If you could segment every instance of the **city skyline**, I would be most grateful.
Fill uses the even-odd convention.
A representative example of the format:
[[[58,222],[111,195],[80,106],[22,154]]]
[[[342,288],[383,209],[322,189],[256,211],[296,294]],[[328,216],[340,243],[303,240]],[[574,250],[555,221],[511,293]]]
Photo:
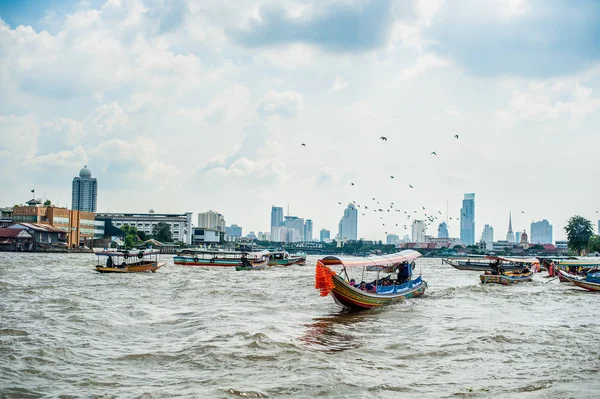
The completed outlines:
[[[201,5],[183,1],[176,4],[116,2],[66,2],[58,1],[31,8],[12,2],[0,4],[3,75],[0,88],[6,101],[0,102],[0,165],[1,207],[25,202],[31,187],[57,205],[70,205],[73,172],[88,164],[102,186],[97,209],[101,212],[146,212],[149,208],[166,213],[215,209],[247,230],[269,231],[267,209],[272,203],[289,204],[297,215],[311,216],[316,231],[323,227],[335,232],[341,211],[352,201],[369,207],[366,213],[359,207],[360,239],[385,240],[386,232],[405,236],[413,221],[387,212],[390,204],[423,220],[423,208],[447,222],[450,237],[458,237],[462,194],[477,194],[477,226],[494,225],[497,238],[505,235],[507,213],[512,210],[514,231],[527,230],[532,222],[547,219],[554,227],[554,240],[564,239],[566,220],[577,213],[595,222],[599,220],[598,187],[594,183],[600,123],[600,59],[595,32],[600,5],[591,1],[575,8],[564,2],[500,1],[487,5],[469,0],[449,7],[443,2],[327,2],[301,7],[294,2],[247,2]],[[386,207],[387,224],[371,211],[374,198]],[[536,160],[534,155],[544,153],[561,161],[547,163]],[[204,150],[189,157],[193,148],[208,148]],[[554,192],[540,201],[540,193]]]

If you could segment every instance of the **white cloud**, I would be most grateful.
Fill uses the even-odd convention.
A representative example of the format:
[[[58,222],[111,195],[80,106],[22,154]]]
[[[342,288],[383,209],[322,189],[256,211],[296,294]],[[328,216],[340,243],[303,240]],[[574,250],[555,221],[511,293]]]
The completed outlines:
[[[96,135],[101,137],[110,135],[127,126],[129,119],[128,115],[124,111],[117,102],[111,102],[113,103],[103,105],[97,108],[93,111],[85,122],[88,129]]]
[[[442,68],[448,65],[448,61],[436,55],[432,54],[424,54],[417,59],[412,66],[405,68],[400,71],[400,78],[409,80],[417,78],[428,72],[433,69]]]
[[[329,94],[344,90],[348,85],[348,81],[344,79],[341,75],[337,74],[335,77],[331,87],[329,90]]]
[[[257,110],[260,113],[267,116],[276,115],[280,115],[286,117],[294,117],[304,108],[304,100],[302,95],[297,92],[289,90],[288,91],[280,92],[274,90],[270,90],[265,95],[258,105]]]
[[[18,162],[32,157],[36,153],[39,129],[34,115],[29,115],[21,117],[14,115],[8,115],[4,116],[0,115],[0,157],[8,162]]]
[[[39,137],[38,153],[46,154],[53,153],[62,149],[77,146],[86,135],[81,122],[66,118],[60,118],[56,120],[42,124],[41,130]]]

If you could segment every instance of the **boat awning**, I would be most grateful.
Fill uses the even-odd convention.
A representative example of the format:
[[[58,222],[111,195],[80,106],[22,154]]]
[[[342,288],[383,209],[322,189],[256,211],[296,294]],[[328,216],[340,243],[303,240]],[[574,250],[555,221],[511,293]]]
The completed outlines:
[[[128,253],[124,252],[112,251],[105,251],[95,252],[95,255],[100,256],[108,256],[123,257],[125,254],[129,257],[139,256],[138,255],[140,252],[143,253],[143,256],[155,255],[159,255],[161,253],[158,251],[147,251],[145,252],[132,250]]]
[[[319,261],[325,265],[342,265],[346,267],[387,266],[392,266],[404,262],[411,262],[422,256],[420,253],[414,250],[405,250],[398,253],[383,255],[377,255],[366,257],[347,257],[327,256]]]
[[[499,260],[504,262],[517,263],[539,263],[539,259],[532,257],[504,257],[489,255],[485,257],[488,259],[497,260]]]

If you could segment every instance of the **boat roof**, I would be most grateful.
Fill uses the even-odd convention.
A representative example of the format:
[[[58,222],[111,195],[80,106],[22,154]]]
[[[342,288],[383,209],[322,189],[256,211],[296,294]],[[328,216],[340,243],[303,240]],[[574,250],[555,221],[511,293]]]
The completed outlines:
[[[387,266],[390,266],[404,262],[411,262],[422,256],[420,253],[414,250],[405,250],[400,252],[386,255],[377,255],[365,257],[351,257],[347,256],[343,257],[333,256],[329,256],[325,257],[320,260],[324,265],[342,265],[345,267]]]
[[[485,257],[488,259],[497,260],[499,260],[504,262],[519,263],[539,263],[538,259],[534,257],[505,257],[499,256],[489,255]]]
[[[600,258],[580,258],[576,259],[560,260],[556,261],[561,265],[565,265],[568,266],[568,265],[577,266],[600,266]]]
[[[126,251],[114,251],[102,250],[104,251],[95,252],[95,255],[100,256],[110,256],[121,257],[125,255],[132,256],[136,256],[140,253],[143,253],[143,256],[155,255],[159,255],[160,251],[139,251],[134,250]]]

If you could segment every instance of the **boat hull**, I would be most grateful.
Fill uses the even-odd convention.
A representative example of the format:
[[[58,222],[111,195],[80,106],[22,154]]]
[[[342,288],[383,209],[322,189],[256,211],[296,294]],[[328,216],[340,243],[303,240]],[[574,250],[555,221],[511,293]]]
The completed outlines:
[[[363,310],[370,309],[401,301],[405,299],[416,297],[423,295],[427,287],[427,283],[419,278],[408,283],[398,286],[395,293],[385,294],[379,294],[362,291],[351,286],[339,276],[335,275],[333,278],[334,287],[330,293],[336,302],[348,309],[353,310]]]
[[[124,267],[112,267],[98,266],[94,269],[101,273],[129,273],[150,272],[154,273],[158,269],[166,264],[165,262],[157,263],[159,262],[152,262],[147,264],[141,265],[128,265]]]
[[[530,272],[526,274],[515,274],[507,273],[509,274],[500,275],[484,274],[480,275],[480,280],[482,284],[495,283],[495,284],[508,285],[527,281],[531,281],[533,276],[533,272]]]
[[[559,275],[567,282],[571,283],[578,287],[591,291],[600,292],[600,283],[591,282],[584,280],[586,279],[578,278],[569,275],[563,271],[559,271]]]

